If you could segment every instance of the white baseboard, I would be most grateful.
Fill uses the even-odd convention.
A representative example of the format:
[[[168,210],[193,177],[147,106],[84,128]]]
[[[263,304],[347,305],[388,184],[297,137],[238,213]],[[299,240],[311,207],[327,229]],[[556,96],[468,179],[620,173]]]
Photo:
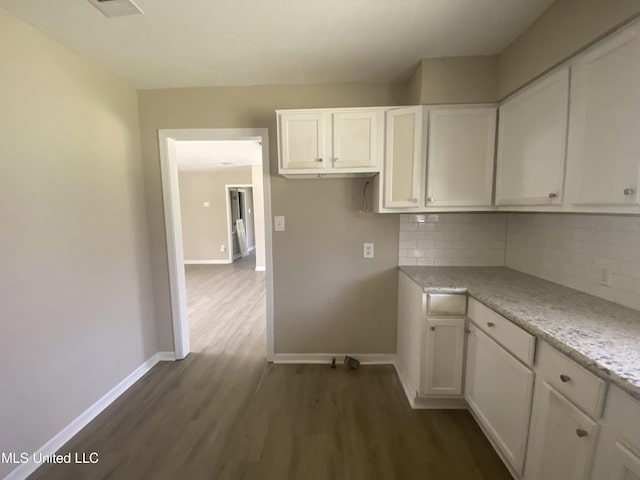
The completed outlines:
[[[256,266],[255,269],[255,271],[266,271],[266,266]]]
[[[97,401],[65,427],[46,443],[31,455],[28,462],[21,464],[7,475],[3,480],[24,480],[42,465],[34,462],[34,456],[43,456],[50,455],[56,452],[74,436],[120,396],[138,380],[160,361],[170,361],[175,360],[175,352],[157,352]]]
[[[231,261],[227,260],[184,260],[184,264],[187,265],[196,265],[200,264],[204,265],[213,264],[228,264],[232,263]]]
[[[337,363],[342,363],[345,355],[349,355],[359,360],[362,365],[390,365],[395,363],[395,354],[359,354],[355,353],[347,354],[342,353],[338,354],[301,354],[274,354],[273,363],[280,364],[330,364],[333,358],[336,358]]]
[[[397,374],[406,396],[411,407],[415,409],[415,400],[417,396],[417,392],[413,390],[402,374],[400,370],[396,361],[394,364],[395,369]]]

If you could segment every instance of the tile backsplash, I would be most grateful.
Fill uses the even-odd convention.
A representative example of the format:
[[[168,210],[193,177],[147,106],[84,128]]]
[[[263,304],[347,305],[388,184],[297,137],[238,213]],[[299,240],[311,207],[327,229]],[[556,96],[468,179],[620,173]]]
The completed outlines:
[[[485,213],[467,214],[453,213],[449,214],[404,214],[400,215],[399,265],[471,266],[503,266],[505,257],[507,214]]]
[[[506,266],[636,309],[640,309],[640,216],[545,214],[509,214],[507,225]]]

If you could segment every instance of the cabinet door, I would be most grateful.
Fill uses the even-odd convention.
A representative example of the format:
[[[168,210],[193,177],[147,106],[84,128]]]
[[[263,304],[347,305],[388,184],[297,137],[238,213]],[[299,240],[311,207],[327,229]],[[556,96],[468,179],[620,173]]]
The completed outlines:
[[[567,185],[570,204],[577,205],[635,205],[639,203],[638,191],[640,159],[640,136],[637,129],[640,124],[640,49],[639,27],[622,32],[589,51],[577,59],[572,67],[571,96],[567,166]]]
[[[280,145],[280,171],[323,171],[329,163],[325,156],[325,137],[324,112],[309,112],[307,113],[284,113],[279,115]]]
[[[613,480],[640,480],[640,458],[632,451],[620,441],[615,441],[615,452],[611,461],[610,475],[606,478]]]
[[[375,171],[379,169],[382,153],[380,133],[382,112],[372,111],[364,111],[356,112],[343,111],[332,113],[332,169],[351,169]]]
[[[427,206],[492,206],[494,152],[495,152],[496,107],[465,107],[463,108],[429,108],[429,121],[427,180]]]
[[[468,337],[465,388],[465,397],[471,409],[514,470],[521,474],[523,468],[529,425],[534,376],[533,372],[521,363],[471,323]]]
[[[496,188],[496,205],[560,205],[562,201],[566,152],[566,137],[568,110],[569,84],[569,69],[564,68],[528,88],[503,104],[500,108],[500,117],[498,139]]]
[[[533,421],[530,447],[527,459],[527,467],[525,476],[526,480],[587,480],[590,476],[592,458],[597,439],[599,425],[584,413],[546,382],[540,382],[538,391],[536,395],[535,414]]]
[[[426,395],[446,395],[453,396],[462,394],[462,382],[463,360],[465,337],[465,318],[427,318],[426,345],[424,367],[424,382]]]
[[[423,106],[393,109],[386,113],[386,147],[384,197],[384,207],[389,208],[418,207],[422,204],[423,174],[424,169],[423,140]]]

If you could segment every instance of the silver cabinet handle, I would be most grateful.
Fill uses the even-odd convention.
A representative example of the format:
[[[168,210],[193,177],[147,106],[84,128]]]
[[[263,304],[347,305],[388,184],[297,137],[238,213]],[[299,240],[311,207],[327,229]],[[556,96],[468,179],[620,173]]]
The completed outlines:
[[[568,375],[562,374],[561,373],[560,378],[561,382],[566,383],[570,381],[571,379]]]
[[[491,328],[495,326],[496,325],[492,322],[487,322],[487,327]]]
[[[629,196],[634,194],[635,193],[634,189],[630,188],[626,188],[623,190],[623,194],[626,196]]]
[[[553,192],[551,193],[549,193],[548,196],[551,200],[552,199],[557,197],[557,194]]]
[[[576,431],[577,436],[581,438],[586,437],[588,434],[589,433],[585,430],[578,428]]]
[[[435,326],[431,326],[430,329],[430,330],[435,331],[436,329],[436,327]]]

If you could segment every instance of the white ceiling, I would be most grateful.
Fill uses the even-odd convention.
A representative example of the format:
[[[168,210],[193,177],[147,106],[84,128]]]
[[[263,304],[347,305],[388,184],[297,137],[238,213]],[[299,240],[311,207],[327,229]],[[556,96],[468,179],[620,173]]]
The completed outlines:
[[[258,141],[179,141],[175,142],[177,164],[179,171],[213,171],[253,165],[260,165],[262,161],[262,147]]]
[[[406,79],[420,59],[433,57],[494,54],[500,52],[509,44],[551,4],[554,0],[136,0],[144,15],[107,19],[86,0],[0,0],[0,7],[22,18],[50,36],[131,81],[139,88],[154,88],[200,86],[323,83],[350,81],[387,82]]]

